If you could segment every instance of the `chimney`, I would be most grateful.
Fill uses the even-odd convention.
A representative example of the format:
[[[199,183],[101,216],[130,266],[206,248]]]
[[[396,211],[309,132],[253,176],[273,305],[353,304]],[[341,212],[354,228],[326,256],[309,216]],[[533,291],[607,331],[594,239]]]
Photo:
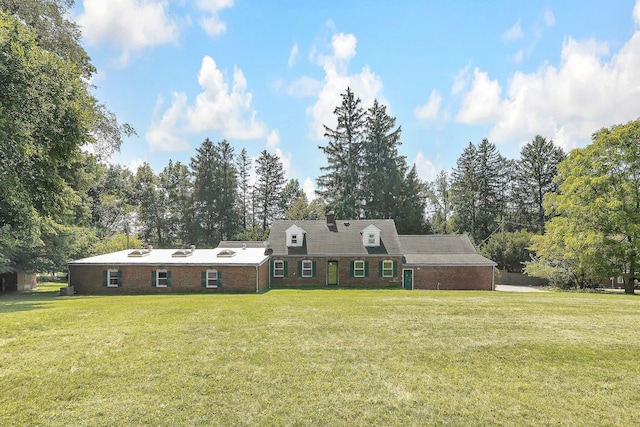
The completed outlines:
[[[326,222],[328,226],[330,225],[334,225],[335,223],[335,213],[334,211],[330,211],[326,213]]]

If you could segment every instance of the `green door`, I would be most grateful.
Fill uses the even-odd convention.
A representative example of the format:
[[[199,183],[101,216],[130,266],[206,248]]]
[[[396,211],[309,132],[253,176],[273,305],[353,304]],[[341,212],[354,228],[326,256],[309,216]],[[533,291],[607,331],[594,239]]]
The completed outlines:
[[[336,261],[328,261],[327,268],[327,285],[334,285],[332,286],[338,285],[338,262]]]
[[[403,272],[403,288],[407,290],[412,290],[413,288],[413,270],[411,269],[404,269]]]

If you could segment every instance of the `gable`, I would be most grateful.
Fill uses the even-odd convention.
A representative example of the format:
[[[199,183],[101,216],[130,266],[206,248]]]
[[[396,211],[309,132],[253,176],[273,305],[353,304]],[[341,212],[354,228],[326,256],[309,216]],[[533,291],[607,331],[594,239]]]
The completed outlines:
[[[379,228],[372,224],[362,230],[362,243],[364,247],[376,247],[380,246],[381,232]]]
[[[295,224],[288,228],[285,232],[286,242],[286,247],[302,247],[306,232],[305,230]]]

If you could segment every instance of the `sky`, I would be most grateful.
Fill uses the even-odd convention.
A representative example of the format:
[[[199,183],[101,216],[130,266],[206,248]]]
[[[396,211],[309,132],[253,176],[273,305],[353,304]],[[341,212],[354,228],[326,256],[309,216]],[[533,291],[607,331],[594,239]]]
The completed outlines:
[[[123,122],[131,124],[139,135],[125,139],[120,151],[109,160],[135,170],[145,161],[158,173],[172,160],[188,164],[205,138],[228,141],[238,154],[244,147],[253,159],[264,149],[281,157],[287,179],[297,179],[310,198],[327,158],[317,146],[325,144],[323,124],[335,129],[334,110],[348,86],[368,109],[376,98],[403,129],[399,151],[426,181],[432,181],[440,170],[450,171],[467,144],[489,139],[506,158],[518,158],[522,146],[540,134],[566,150],[587,145],[594,131],[640,118],[640,0],[485,1],[383,0],[77,0],[71,16],[81,26],[84,45],[98,71],[92,79],[96,96]]]

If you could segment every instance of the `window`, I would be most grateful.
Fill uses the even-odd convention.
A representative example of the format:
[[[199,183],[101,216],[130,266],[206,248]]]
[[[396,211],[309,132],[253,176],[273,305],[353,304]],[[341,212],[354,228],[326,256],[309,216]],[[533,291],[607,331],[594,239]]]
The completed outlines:
[[[107,287],[118,287],[119,283],[119,274],[118,270],[114,269],[110,269],[107,273]]]
[[[302,272],[301,276],[304,277],[313,277],[313,262],[310,260],[303,260],[302,263],[302,269],[301,267]]]
[[[391,260],[386,260],[382,261],[382,277],[394,277],[394,262]]]
[[[376,242],[375,235],[376,234],[370,233],[368,235],[368,244],[371,245],[375,245]]]
[[[618,276],[617,279],[617,283],[620,284],[624,284],[624,277],[622,276]]]
[[[207,270],[206,273],[206,283],[205,287],[208,288],[217,288],[218,286],[218,271],[214,269],[215,270]]]
[[[361,260],[357,260],[353,262],[353,276],[356,277],[365,277],[365,261]]]
[[[156,287],[167,287],[169,282],[168,281],[168,271],[166,270],[157,270],[156,273]]]
[[[273,276],[276,277],[284,277],[284,261],[280,260],[274,260],[273,263]]]
[[[297,236],[296,234],[292,234],[291,237],[291,244],[293,245],[297,245],[298,241]]]

